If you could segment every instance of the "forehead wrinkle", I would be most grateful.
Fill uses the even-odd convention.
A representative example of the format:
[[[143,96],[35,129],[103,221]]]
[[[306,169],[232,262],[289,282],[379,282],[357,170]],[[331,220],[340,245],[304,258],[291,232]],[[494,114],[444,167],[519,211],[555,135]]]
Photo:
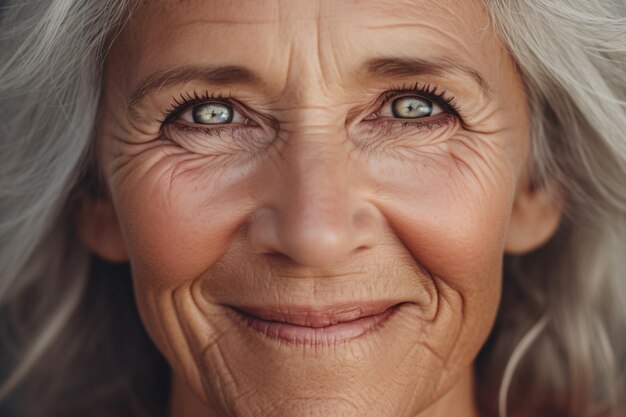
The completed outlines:
[[[458,23],[466,22],[471,24],[476,22],[467,18],[467,13],[476,12],[488,17],[488,10],[484,3],[484,0],[440,0],[436,1],[414,0],[378,0],[369,4],[372,12],[384,19],[396,20],[421,21],[427,19],[451,21],[453,17],[458,17]]]
[[[434,39],[438,45],[449,50],[452,45],[456,48],[460,48],[471,55],[471,51],[469,51],[469,44],[466,33],[458,33],[458,27],[452,25],[451,29],[457,33],[454,34],[447,30],[448,28],[441,26],[431,22],[415,20],[415,21],[392,22],[379,25],[371,25],[367,26],[368,30],[381,30],[383,31],[395,28],[407,29],[406,28],[414,29],[416,33],[421,31],[420,38],[425,39]],[[485,32],[482,26],[478,37],[483,38]],[[440,41],[444,39],[447,41],[447,45]],[[428,33],[436,36],[424,36]]]
[[[468,48],[469,44],[482,41],[491,27],[490,17],[488,11],[482,1],[474,0],[468,0],[440,1],[435,4],[429,4],[423,1],[405,0],[406,6],[401,14],[396,13],[397,8],[381,8],[380,14],[386,22],[368,24],[367,28],[373,30],[419,28],[430,30],[451,41],[451,44],[457,44],[464,49]],[[471,20],[467,18],[467,13],[473,13]]]
[[[321,0],[312,4],[320,5],[314,12],[315,16],[309,17],[310,25],[304,28],[300,27],[296,36],[291,36],[287,54],[287,72],[281,93],[276,101],[282,101],[293,108],[317,108],[320,103],[327,102],[334,105],[341,96],[345,103],[346,86],[360,85],[360,81],[354,78],[354,68],[359,62],[351,62],[345,52],[354,48],[358,49],[361,44],[354,44],[355,39],[344,35],[341,30],[354,32],[353,26],[360,26],[360,21],[355,25],[354,16],[342,20],[342,14],[336,15],[335,3]],[[299,42],[307,28],[311,29],[303,42]],[[339,25],[344,20],[353,25]],[[315,17],[315,28],[311,17]],[[307,42],[311,47],[307,48]],[[309,12],[314,10],[310,7]]]
[[[287,70],[282,90],[279,96],[279,100],[284,100],[299,105],[303,103],[313,103],[313,96],[325,95],[329,94],[332,82],[338,72],[337,64],[334,58],[332,44],[327,49],[324,44],[323,33],[326,26],[332,27],[325,22],[335,16],[325,13],[324,0],[320,0],[308,3],[305,17],[299,15],[295,20],[287,16],[287,12],[283,13],[279,33],[281,37],[289,39],[288,51],[286,55],[286,62]],[[298,24],[298,30],[292,31],[294,23]]]
[[[318,61],[320,65],[320,73],[326,86],[331,86],[333,81],[337,81],[341,79],[340,61],[337,53],[340,48],[334,43],[329,40],[333,38],[333,32],[338,25],[334,21],[336,16],[332,13],[333,9],[332,0],[329,2],[324,0],[320,0],[320,8],[318,12],[317,27],[317,51]],[[324,41],[329,45],[324,49]],[[328,8],[328,14],[326,11]]]
[[[333,89],[344,85],[344,76],[350,76],[352,72],[341,69],[346,57],[345,51],[349,49],[352,39],[341,33],[341,29],[353,31],[355,24],[354,15],[344,9],[338,10],[337,3],[332,1],[318,0],[307,3],[307,8],[296,15],[299,20],[286,16],[293,7],[292,1],[288,0],[285,3],[285,11],[281,12],[285,25],[281,25],[281,38],[290,38],[287,56],[288,72],[281,97],[285,97],[289,93],[293,93],[289,100],[298,103],[311,101],[312,97],[322,95],[330,96]],[[306,16],[307,22],[303,24],[303,16]],[[294,23],[297,23],[296,30],[289,30],[294,28]],[[342,2],[340,6],[346,6],[346,3]],[[362,24],[357,20],[357,26]]]

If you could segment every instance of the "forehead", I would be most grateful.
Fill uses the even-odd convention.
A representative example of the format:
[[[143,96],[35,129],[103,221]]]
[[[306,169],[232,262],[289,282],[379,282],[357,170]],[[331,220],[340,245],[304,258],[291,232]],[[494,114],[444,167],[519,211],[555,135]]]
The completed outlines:
[[[487,12],[480,0],[446,0],[442,1],[404,0],[400,1],[382,0],[266,0],[262,1],[232,0],[226,1],[204,0],[175,1],[169,0],[142,1],[118,43],[126,46],[125,59],[131,71],[124,76],[132,82],[158,68],[165,68],[188,64],[233,65],[251,67],[257,72],[283,80],[313,75],[327,83],[338,82],[365,60],[382,56],[405,57],[420,57],[440,56],[466,63],[487,75],[498,67],[503,54],[490,28]]]

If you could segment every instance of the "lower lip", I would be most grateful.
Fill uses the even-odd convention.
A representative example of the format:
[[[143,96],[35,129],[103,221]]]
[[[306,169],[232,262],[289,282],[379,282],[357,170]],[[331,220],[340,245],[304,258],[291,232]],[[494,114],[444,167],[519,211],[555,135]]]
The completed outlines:
[[[402,305],[398,304],[393,306],[381,313],[345,322],[338,323],[325,327],[316,328],[260,319],[233,308],[227,308],[234,313],[240,323],[244,324],[247,328],[252,329],[271,339],[297,345],[328,346],[353,340],[368,333],[380,329],[397,311]]]

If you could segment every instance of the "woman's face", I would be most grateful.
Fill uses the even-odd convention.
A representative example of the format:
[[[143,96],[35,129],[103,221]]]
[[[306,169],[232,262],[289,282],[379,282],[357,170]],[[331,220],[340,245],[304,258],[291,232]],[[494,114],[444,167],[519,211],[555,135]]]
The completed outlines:
[[[528,109],[520,74],[494,34],[485,9],[479,1],[227,1],[142,1],[108,56],[98,134],[98,157],[110,198],[97,203],[98,238],[84,238],[100,256],[130,261],[139,311],[148,332],[174,369],[172,407],[180,415],[249,416],[414,416],[426,409],[443,411],[444,400],[464,406],[455,416],[473,412],[464,401],[471,397],[471,363],[489,334],[499,303],[503,251],[535,246],[549,234],[524,223],[536,205],[524,174],[530,148]]]

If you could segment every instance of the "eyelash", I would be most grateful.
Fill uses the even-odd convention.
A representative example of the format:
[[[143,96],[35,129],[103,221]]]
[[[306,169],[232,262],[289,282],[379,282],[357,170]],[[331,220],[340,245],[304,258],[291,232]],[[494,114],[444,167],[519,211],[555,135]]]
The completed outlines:
[[[211,101],[215,101],[232,106],[234,103],[230,95],[224,97],[221,93],[217,95],[206,91],[200,95],[195,90],[191,93],[182,93],[177,97],[172,97],[172,103],[168,109],[163,113],[163,117],[159,122],[163,125],[170,123],[187,110],[193,106]]]
[[[376,108],[379,109],[393,99],[408,94],[412,94],[420,96],[442,107],[445,113],[451,114],[462,120],[461,112],[456,103],[455,97],[450,95],[444,90],[440,90],[436,87],[429,84],[420,85],[418,82],[409,85],[405,84],[398,86],[393,86],[379,96],[376,102]],[[195,89],[192,93],[182,93],[177,97],[172,97],[172,103],[169,108],[165,111],[162,118],[159,122],[162,126],[171,123],[179,116],[193,106],[211,101],[223,103],[232,106],[236,103],[230,95],[226,96],[219,94],[210,93],[206,91],[200,95]],[[430,126],[441,123],[441,120],[423,120],[417,119],[414,121],[397,121],[403,126]],[[228,128],[224,126],[208,127],[187,127],[187,129],[195,129],[205,131],[223,131]],[[238,102],[237,106],[242,106]],[[234,129],[238,127],[233,127],[229,129]]]
[[[391,100],[400,96],[408,94],[412,94],[420,96],[432,102],[441,106],[444,111],[460,118],[461,118],[460,112],[454,96],[449,95],[445,90],[439,90],[437,87],[430,84],[425,84],[421,85],[417,82],[409,85],[405,84],[398,86],[393,86],[382,94],[376,103],[378,109]]]

